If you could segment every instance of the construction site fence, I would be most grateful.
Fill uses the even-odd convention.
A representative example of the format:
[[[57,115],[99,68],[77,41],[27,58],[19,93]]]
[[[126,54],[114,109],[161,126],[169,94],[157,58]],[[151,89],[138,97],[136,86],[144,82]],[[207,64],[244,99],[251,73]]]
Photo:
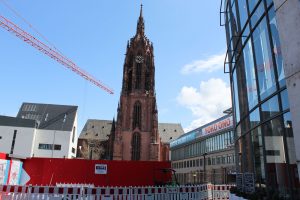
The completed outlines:
[[[84,187],[80,186],[66,187],[30,186],[22,186],[0,185],[0,200],[201,200],[224,199],[229,199],[229,189],[234,185],[224,185],[202,184],[204,185],[182,186],[173,186],[151,187]]]

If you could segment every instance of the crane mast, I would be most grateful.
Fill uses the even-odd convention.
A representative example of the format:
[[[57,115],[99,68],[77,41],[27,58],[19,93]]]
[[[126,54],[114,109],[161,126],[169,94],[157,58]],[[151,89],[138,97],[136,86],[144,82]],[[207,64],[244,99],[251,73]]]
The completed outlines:
[[[102,89],[111,94],[114,94],[113,90],[106,86],[100,81],[95,78],[90,74],[85,71],[79,67],[73,62],[69,59],[53,49],[48,46],[19,27],[15,24],[4,17],[0,15],[0,26],[13,34],[22,40],[38,50],[53,59],[67,68],[71,70],[85,79],[89,81],[98,87]]]

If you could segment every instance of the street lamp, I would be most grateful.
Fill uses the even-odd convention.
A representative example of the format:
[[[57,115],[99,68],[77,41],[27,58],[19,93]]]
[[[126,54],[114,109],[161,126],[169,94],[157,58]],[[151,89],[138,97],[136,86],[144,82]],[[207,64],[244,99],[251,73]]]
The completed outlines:
[[[196,185],[196,179],[197,175],[195,171],[193,175],[194,181],[194,185]]]
[[[203,170],[204,183],[206,183],[206,157],[207,153],[203,153],[202,155],[204,159],[203,165],[204,163]]]

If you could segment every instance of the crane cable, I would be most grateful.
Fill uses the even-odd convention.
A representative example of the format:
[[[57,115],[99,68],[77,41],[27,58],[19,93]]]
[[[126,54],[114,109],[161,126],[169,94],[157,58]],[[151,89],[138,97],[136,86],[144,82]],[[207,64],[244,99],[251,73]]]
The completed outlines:
[[[52,46],[52,48],[59,52],[61,55],[65,55],[57,48],[56,48],[54,44],[52,43],[42,34],[27,20],[14,9],[4,0],[0,0],[3,4],[6,7],[18,17],[30,27],[28,28],[30,28],[35,32],[48,43],[48,44]]]
[[[27,20],[14,9],[4,0],[0,0],[3,4],[6,7],[18,17],[23,21],[35,32],[49,44],[57,51],[62,55],[63,55],[59,49],[55,47],[56,46],[52,43],[42,34]],[[82,118],[86,117],[85,116],[86,103],[87,87],[86,80],[83,88],[84,92],[83,105],[83,114]]]

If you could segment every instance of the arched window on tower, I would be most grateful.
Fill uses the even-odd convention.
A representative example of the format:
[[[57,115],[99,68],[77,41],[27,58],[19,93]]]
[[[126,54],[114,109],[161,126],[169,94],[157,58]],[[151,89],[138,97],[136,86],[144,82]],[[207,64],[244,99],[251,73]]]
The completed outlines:
[[[142,63],[136,63],[136,78],[135,89],[141,89],[141,82],[142,68]]]
[[[131,91],[132,89],[132,71],[130,68],[128,71],[128,81],[127,85],[128,91]]]
[[[138,100],[134,105],[133,116],[133,129],[137,127],[141,129],[141,104]]]
[[[133,133],[131,145],[132,145],[132,160],[140,160],[141,143],[141,137],[140,133],[136,132],[134,133]]]

